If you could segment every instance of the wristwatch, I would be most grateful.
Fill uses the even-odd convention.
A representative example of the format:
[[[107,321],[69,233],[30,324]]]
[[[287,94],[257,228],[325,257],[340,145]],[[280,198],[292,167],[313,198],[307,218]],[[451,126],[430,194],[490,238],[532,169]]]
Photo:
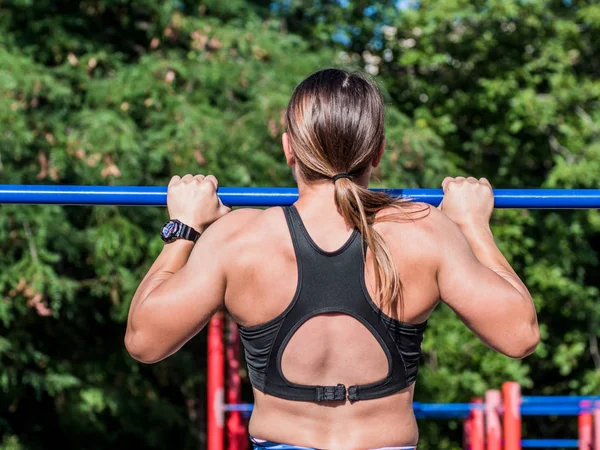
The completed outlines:
[[[165,243],[169,243],[173,242],[178,239],[183,239],[191,241],[195,243],[198,239],[200,237],[200,233],[193,228],[173,218],[164,224],[161,230],[161,238]]]

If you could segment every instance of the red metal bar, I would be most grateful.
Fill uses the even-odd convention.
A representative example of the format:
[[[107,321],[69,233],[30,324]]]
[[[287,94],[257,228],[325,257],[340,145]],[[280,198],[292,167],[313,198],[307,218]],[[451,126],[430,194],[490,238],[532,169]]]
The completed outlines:
[[[485,420],[486,442],[486,450],[502,450],[502,435],[500,416],[500,410],[502,403],[502,393],[498,390],[490,390],[486,392],[485,399]]]
[[[227,389],[226,394],[227,404],[236,404],[241,402],[241,378],[239,374],[240,366],[239,361],[240,343],[237,325],[233,319],[229,316],[228,321],[228,329],[227,348],[226,352],[227,358]],[[228,415],[226,421],[227,450],[247,450],[248,446],[248,439],[245,426],[240,411],[231,411]]]
[[[504,446],[504,450],[521,450],[521,417],[520,412],[521,398],[520,385],[515,382],[507,382],[502,385],[503,403],[504,407],[503,416]]]
[[[213,316],[208,326],[207,361],[207,404],[207,450],[224,450],[224,373],[224,355],[223,332],[223,313],[218,313]]]
[[[481,409],[473,409],[470,414],[472,415],[472,420],[471,443],[470,450],[485,450],[485,446],[484,411]],[[472,400],[472,403],[479,404],[483,404],[483,400],[480,398],[476,398]]]
[[[465,420],[463,424],[463,450],[471,450],[472,434],[472,418],[470,414]]]
[[[600,402],[596,402],[593,412],[593,428],[594,450],[600,450]]]
[[[583,412],[582,410],[578,416],[578,435],[579,443],[578,450],[592,450],[592,430],[593,422],[592,424],[593,417],[590,409],[593,403],[585,401],[587,402],[581,402],[580,407],[588,409]]]

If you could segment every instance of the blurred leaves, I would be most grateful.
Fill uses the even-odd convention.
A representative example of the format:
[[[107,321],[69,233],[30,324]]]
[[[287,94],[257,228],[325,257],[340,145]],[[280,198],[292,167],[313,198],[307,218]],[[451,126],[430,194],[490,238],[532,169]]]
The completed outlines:
[[[165,185],[173,174],[213,172],[223,185],[291,186],[294,182],[281,152],[282,115],[294,86],[314,70],[331,66],[363,69],[376,76],[387,101],[387,150],[373,186],[436,187],[446,175],[487,176],[496,187],[600,188],[600,83],[599,79],[600,5],[593,2],[536,0],[354,1],[280,1],[106,0],[80,1],[20,0],[0,3],[0,183]],[[0,447],[14,450],[43,448],[48,439],[59,439],[65,448],[196,448],[204,442],[205,339],[203,333],[172,357],[150,368],[135,362],[124,351],[123,334],[129,303],[138,283],[162,246],[156,231],[166,218],[163,208],[7,206],[0,207]],[[597,343],[600,326],[598,249],[600,245],[599,211],[510,211],[496,211],[493,226],[499,246],[526,281],[538,308],[543,340],[535,354],[522,361],[508,359],[484,347],[447,307],[440,307],[431,317],[415,399],[422,401],[464,402],[509,379],[520,381],[525,391],[540,394],[597,394],[600,390],[600,359]],[[420,424],[420,448],[460,449],[459,422],[427,422]],[[558,434],[570,425],[558,422],[553,428]]]

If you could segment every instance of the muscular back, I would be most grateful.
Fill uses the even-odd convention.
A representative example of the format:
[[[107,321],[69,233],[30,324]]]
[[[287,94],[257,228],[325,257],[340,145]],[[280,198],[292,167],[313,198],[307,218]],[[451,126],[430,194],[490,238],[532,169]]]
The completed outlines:
[[[333,408],[306,402],[287,401],[255,391],[255,407],[249,431],[257,437],[285,443],[292,440],[294,444],[325,448],[367,445],[408,445],[416,443],[416,428],[412,414],[412,387],[392,396],[353,404],[338,401]],[[239,227],[227,250],[234,256],[228,269],[225,305],[236,321],[245,327],[263,324],[277,317],[288,307],[297,289],[298,279],[296,259],[290,234],[281,207],[263,211],[238,211]],[[388,369],[384,352],[375,338],[364,326],[350,316],[335,313],[315,316],[302,325],[293,336],[283,353],[282,369],[286,378],[292,382],[311,385],[368,384],[384,378]],[[403,283],[403,301],[393,311],[384,308],[385,313],[406,322],[416,324],[426,320],[438,301],[436,243],[426,217],[421,213],[421,220],[381,223],[376,225],[391,250]],[[326,220],[327,215],[335,216],[336,211],[316,211],[298,206],[299,211],[306,229],[317,246],[326,251],[336,251],[347,241],[352,231],[339,220]],[[365,280],[372,299],[379,304],[374,292],[375,281],[370,262],[372,255],[368,252]],[[298,441],[298,424],[304,437],[302,442]],[[423,205],[412,205],[408,208],[423,209]]]
[[[417,434],[412,408],[413,387],[406,379],[383,394],[360,397],[360,392],[369,392],[363,384],[381,380],[390,369],[376,339],[353,318],[342,314],[310,315],[311,308],[320,308],[315,302],[327,302],[328,311],[343,311],[342,301],[352,302],[352,314],[366,321],[388,348],[399,354],[404,340],[392,340],[371,307],[361,303],[372,297],[375,307],[381,303],[373,291],[372,253],[367,252],[366,270],[360,264],[360,248],[355,241],[347,246],[349,258],[330,258],[322,252],[340,249],[352,233],[338,211],[326,186],[306,186],[295,205],[299,213],[294,220],[295,235],[303,234],[302,254],[312,278],[299,286],[292,241],[280,207],[264,211],[245,209],[231,212],[218,201],[216,179],[207,181],[187,175],[181,180],[174,179],[170,214],[207,229],[195,245],[182,239],[166,245],[135,293],[131,303],[125,343],[132,357],[147,363],[157,362],[176,352],[206,325],[213,314],[225,306],[242,327],[253,327],[273,320],[289,306],[297,289],[309,282],[311,288],[299,293],[297,306],[302,316],[286,315],[283,321],[270,322],[271,328],[288,326],[277,343],[283,349],[273,364],[268,344],[251,348],[256,362],[268,360],[268,375],[278,378],[279,388],[301,389],[290,384],[330,386],[307,390],[315,393],[315,402],[288,401],[255,391],[255,408],[249,431],[259,439],[318,448],[362,448],[416,444]],[[488,222],[493,208],[493,193],[486,179],[445,179],[444,184],[443,211],[413,203],[404,207],[429,214],[417,214],[411,219],[374,225],[387,245],[402,281],[402,301],[394,308],[382,307],[384,313],[405,323],[393,322],[401,336],[418,337],[400,358],[393,359],[391,376],[405,375],[410,356],[414,357],[423,327],[414,326],[426,320],[438,301],[442,299],[483,342],[493,349],[513,358],[523,358],[534,350],[540,338],[536,314],[530,293],[495,244]],[[338,383],[350,386],[355,403],[330,400],[345,397],[331,385]],[[345,284],[343,288],[327,277],[329,263]],[[328,297],[320,296],[317,281],[327,288]],[[319,258],[306,257],[312,252],[322,254]],[[372,390],[388,382],[376,383]],[[199,206],[190,212],[189,204]],[[291,339],[286,347],[283,337]]]

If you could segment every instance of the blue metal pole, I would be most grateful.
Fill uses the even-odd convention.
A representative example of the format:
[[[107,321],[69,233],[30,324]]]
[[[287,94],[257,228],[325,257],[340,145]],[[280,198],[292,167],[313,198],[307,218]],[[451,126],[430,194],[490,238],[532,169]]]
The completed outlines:
[[[521,399],[523,404],[569,404],[578,403],[586,401],[600,401],[600,396],[523,396]]]
[[[538,405],[534,404],[525,404],[521,405],[521,416],[541,416],[545,415],[556,416],[576,416],[583,412],[590,412],[593,410],[592,406],[580,406],[580,405],[571,403],[563,405],[555,404]]]
[[[0,185],[0,204],[55,204],[78,205],[129,205],[164,206],[166,202],[166,186],[65,186],[43,185]],[[495,208],[532,208],[563,209],[600,208],[600,189],[495,189]],[[262,207],[292,204],[297,198],[297,188],[287,188],[257,187],[252,188],[238,187],[220,187],[218,193],[224,204],[231,206],[257,206]],[[416,201],[421,201],[437,206],[443,198],[442,189],[384,189],[392,195],[408,197]]]
[[[484,405],[469,403],[430,404],[414,402],[413,407],[416,417],[420,419],[431,418],[449,419],[450,418],[463,418],[468,416],[470,411],[476,409],[484,409]],[[576,404],[572,404],[562,405],[558,404],[554,405],[550,404],[542,405],[523,404],[521,407],[521,414],[528,416],[540,416],[544,415],[561,416],[576,416],[583,411],[590,411],[592,407],[583,407]],[[225,406],[225,411],[235,411],[250,412],[253,408],[253,404],[229,404]]]
[[[548,448],[578,448],[578,444],[579,444],[577,439],[523,439],[521,443],[522,448],[539,448],[543,449]]]

